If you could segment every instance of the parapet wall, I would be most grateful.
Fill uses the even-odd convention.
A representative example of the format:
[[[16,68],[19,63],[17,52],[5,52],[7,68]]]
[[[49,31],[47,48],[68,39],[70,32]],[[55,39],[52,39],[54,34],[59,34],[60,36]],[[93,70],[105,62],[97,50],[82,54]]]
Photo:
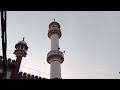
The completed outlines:
[[[23,74],[23,72],[19,72],[18,75],[18,79],[48,79],[46,78],[42,77],[44,78],[36,76],[32,74],[28,74],[24,72]]]
[[[23,72],[19,72],[18,74],[18,78],[16,79],[47,79],[47,78],[36,76],[32,74],[28,74],[24,72],[23,74]],[[8,71],[11,72],[9,76],[7,72],[7,74],[8,78],[6,79],[12,79],[10,78],[11,76],[12,70],[13,72],[16,67],[17,66],[15,62],[17,62],[15,60],[11,60],[11,58],[9,58],[7,59],[8,65]],[[3,58],[4,57],[0,56],[0,75],[2,71],[1,71],[3,68]]]
[[[8,65],[8,70],[13,71],[17,65],[15,64],[15,60],[11,60],[11,58],[9,58],[7,59]],[[4,57],[0,56],[0,67],[2,70],[3,66],[3,58]]]

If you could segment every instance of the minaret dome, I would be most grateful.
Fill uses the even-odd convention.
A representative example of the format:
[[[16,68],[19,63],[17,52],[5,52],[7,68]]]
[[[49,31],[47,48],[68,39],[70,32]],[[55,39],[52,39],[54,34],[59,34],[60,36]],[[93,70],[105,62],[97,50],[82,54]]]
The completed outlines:
[[[57,27],[60,28],[60,24],[58,22],[54,21],[49,24],[49,29],[52,25],[54,28],[54,24],[55,25],[59,26]]]
[[[24,41],[24,37],[23,40],[19,41],[15,46],[16,49],[21,49],[27,51],[28,49],[27,43]]]

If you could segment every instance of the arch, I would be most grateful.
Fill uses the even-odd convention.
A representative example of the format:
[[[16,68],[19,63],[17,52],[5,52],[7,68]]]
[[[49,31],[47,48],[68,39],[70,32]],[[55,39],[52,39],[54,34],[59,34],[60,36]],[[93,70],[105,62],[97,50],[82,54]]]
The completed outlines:
[[[25,46],[21,46],[22,51],[24,47]]]

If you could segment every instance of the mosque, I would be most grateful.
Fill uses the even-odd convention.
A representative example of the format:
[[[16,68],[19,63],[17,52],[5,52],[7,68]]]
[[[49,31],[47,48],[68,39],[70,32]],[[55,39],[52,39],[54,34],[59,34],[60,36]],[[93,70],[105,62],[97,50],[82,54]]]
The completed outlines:
[[[63,52],[60,51],[59,44],[59,40],[62,35],[60,27],[60,24],[54,20],[54,21],[49,24],[48,36],[51,40],[51,48],[50,52],[48,52],[47,56],[47,60],[45,60],[49,63],[47,64],[50,64],[50,79],[62,79],[61,72],[61,64],[63,63],[64,59],[64,57]],[[23,37],[23,40],[19,41],[15,46],[15,49],[13,54],[15,54],[16,58],[16,60],[12,60],[11,58],[7,58],[7,72],[6,79],[48,79],[48,78],[37,76],[35,76],[35,75],[23,72],[21,72],[19,71],[21,66],[22,59],[24,56],[25,58],[27,54],[27,50],[29,49],[27,44],[24,39]],[[4,57],[0,56],[0,76],[2,72],[4,67],[3,66],[3,58]]]

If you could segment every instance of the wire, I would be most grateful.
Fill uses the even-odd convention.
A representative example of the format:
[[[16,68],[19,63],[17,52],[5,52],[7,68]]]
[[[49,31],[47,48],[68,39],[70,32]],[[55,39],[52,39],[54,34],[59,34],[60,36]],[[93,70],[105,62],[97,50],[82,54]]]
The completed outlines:
[[[42,72],[38,70],[27,67],[23,66],[20,67],[28,68],[30,70],[39,71],[37,72],[43,73],[49,75],[50,75],[50,74],[43,72]]]
[[[50,74],[43,72],[41,72],[41,71],[30,68],[29,67],[21,66],[22,67],[29,69],[29,71],[32,70],[37,71],[41,73],[48,74],[46,75],[50,75]],[[6,51],[13,53],[12,51],[8,50]],[[41,61],[40,61],[40,62],[44,63]],[[0,50],[2,50],[1,48]]]

